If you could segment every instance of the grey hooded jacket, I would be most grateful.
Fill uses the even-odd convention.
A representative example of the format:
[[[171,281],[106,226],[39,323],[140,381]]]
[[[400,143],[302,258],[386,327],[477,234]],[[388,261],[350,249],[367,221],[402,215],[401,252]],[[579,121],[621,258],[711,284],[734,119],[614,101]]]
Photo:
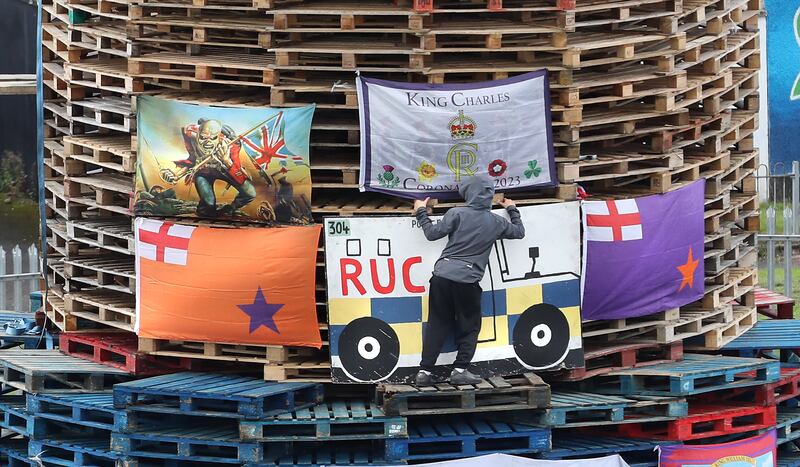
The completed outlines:
[[[418,209],[415,214],[419,224],[428,240],[437,240],[448,235],[448,242],[434,268],[433,275],[462,283],[475,283],[482,279],[493,244],[498,239],[522,239],[525,234],[524,226],[521,221],[519,211],[513,206],[506,208],[511,221],[490,212],[495,188],[487,176],[482,174],[470,177],[459,187],[459,192],[466,201],[466,207],[453,208],[446,212],[440,222],[434,224],[429,218],[425,208]]]

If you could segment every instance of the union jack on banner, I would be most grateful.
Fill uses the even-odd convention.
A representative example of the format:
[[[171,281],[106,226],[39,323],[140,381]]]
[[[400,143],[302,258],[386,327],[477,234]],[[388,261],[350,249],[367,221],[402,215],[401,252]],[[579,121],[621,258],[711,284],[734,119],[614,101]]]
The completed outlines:
[[[262,169],[266,169],[273,158],[278,159],[281,165],[285,167],[290,159],[296,164],[305,165],[306,163],[302,157],[291,152],[285,144],[284,135],[285,123],[282,111],[266,121],[263,125],[247,134],[242,137],[243,147],[247,153]]]

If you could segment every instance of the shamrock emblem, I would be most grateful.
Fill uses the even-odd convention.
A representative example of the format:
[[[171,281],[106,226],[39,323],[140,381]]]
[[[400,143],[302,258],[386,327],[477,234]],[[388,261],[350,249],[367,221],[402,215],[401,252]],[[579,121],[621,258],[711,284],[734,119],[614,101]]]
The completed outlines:
[[[524,176],[529,179],[532,177],[539,177],[542,171],[542,168],[538,166],[537,160],[533,160],[528,162],[528,168],[524,172]]]

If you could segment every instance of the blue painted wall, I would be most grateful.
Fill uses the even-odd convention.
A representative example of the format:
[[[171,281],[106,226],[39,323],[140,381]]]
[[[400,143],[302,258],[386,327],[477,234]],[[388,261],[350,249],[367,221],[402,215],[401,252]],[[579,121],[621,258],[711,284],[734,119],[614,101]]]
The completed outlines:
[[[767,16],[767,47],[768,89],[770,165],[778,171],[791,171],[792,161],[800,161],[800,83],[797,79],[800,75],[800,6],[800,0],[766,0]]]

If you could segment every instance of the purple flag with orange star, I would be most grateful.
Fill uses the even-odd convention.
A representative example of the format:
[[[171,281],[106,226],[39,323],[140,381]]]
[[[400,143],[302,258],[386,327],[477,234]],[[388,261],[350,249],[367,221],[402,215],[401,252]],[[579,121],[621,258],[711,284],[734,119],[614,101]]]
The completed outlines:
[[[664,194],[628,199],[583,202],[584,252],[582,283],[583,296],[582,315],[584,320],[612,319],[642,316],[689,304],[702,298],[704,294],[704,180],[699,180],[687,186]]]

